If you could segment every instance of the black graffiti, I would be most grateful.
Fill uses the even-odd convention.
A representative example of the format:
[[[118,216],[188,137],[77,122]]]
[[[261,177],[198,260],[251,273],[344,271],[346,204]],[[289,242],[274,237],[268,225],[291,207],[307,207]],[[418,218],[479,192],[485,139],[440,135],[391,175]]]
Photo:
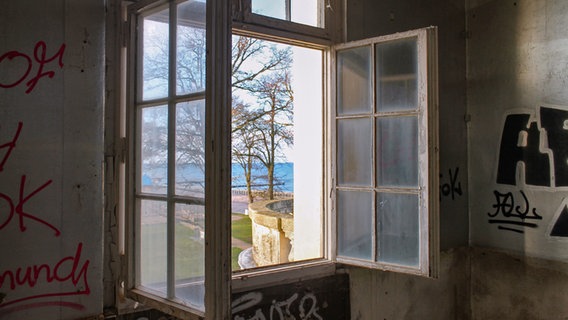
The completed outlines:
[[[520,233],[524,233],[524,229],[518,229],[518,227],[538,228],[537,224],[532,222],[528,222],[525,220],[542,220],[542,218],[537,212],[536,208],[531,207],[529,200],[524,192],[521,190],[518,191],[522,198],[520,201],[515,201],[515,197],[512,192],[502,193],[496,190],[494,192],[495,200],[496,200],[492,207],[496,210],[492,213],[487,213],[490,218],[492,218],[487,221],[491,224],[499,224],[498,229]],[[498,219],[501,217],[506,219]]]
[[[497,184],[517,185],[517,166],[521,162],[524,166],[525,183],[528,185],[554,187],[564,187],[568,186],[568,137],[568,111],[540,106],[538,120],[540,124],[535,121],[531,120],[531,114],[512,114],[507,116],[503,130],[501,139],[497,179]],[[548,150],[543,151],[541,141],[548,141]],[[550,173],[553,167],[554,174]]]
[[[456,196],[462,196],[463,194],[461,183],[458,179],[459,171],[459,167],[457,166],[453,172],[451,168],[449,170],[449,181],[442,183],[443,178],[444,180],[444,175],[440,173],[440,202],[443,197],[451,197],[452,200],[455,200]]]

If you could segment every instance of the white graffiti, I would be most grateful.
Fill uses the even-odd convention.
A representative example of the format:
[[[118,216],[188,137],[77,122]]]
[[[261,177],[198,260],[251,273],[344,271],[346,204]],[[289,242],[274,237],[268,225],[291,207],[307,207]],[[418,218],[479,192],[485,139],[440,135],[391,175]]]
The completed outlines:
[[[233,320],[324,320],[318,313],[317,298],[313,293],[305,293],[298,302],[299,315],[294,315],[292,309],[293,304],[298,300],[299,294],[295,293],[288,298],[280,301],[274,300],[271,303],[267,318],[260,306],[250,315],[243,316],[238,313],[245,313],[251,309],[256,307],[263,301],[263,294],[260,292],[252,292],[243,295],[233,301],[232,308]]]

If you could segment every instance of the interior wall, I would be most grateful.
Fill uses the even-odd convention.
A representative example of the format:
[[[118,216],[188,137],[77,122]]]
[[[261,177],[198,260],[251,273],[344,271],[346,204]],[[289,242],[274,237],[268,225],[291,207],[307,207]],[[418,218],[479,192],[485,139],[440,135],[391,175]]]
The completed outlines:
[[[499,249],[498,251],[474,250],[472,256],[472,319],[568,319],[568,295],[565,289],[568,279],[568,199],[565,192],[568,186],[567,141],[566,134],[568,119],[568,38],[565,33],[568,28],[568,2],[561,0],[468,0],[467,4],[468,38],[468,110],[471,118],[469,135],[471,246]]]
[[[0,13],[0,319],[72,319],[92,317],[102,313],[102,249],[103,219],[102,208],[103,130],[104,10],[103,0],[21,0],[17,1],[3,1]]]
[[[466,102],[466,59],[465,4],[463,0],[426,1],[422,0],[395,1],[348,0],[346,10],[347,27],[346,32],[348,41],[383,35],[431,26],[438,26],[439,76],[440,204],[440,238],[442,253],[439,279],[429,279],[388,272],[350,268],[351,280],[351,306],[353,319],[469,319],[469,276],[468,231],[469,227],[468,206]]]

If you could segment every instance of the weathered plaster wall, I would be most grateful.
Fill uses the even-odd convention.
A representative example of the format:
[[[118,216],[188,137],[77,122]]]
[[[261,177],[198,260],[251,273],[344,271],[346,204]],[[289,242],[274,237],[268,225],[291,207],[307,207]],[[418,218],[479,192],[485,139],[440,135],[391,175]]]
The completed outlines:
[[[67,1],[63,0],[22,0],[18,1],[3,1],[0,13],[0,319],[74,319],[95,316],[102,313],[102,220],[103,117],[104,23],[104,0]]]
[[[468,45],[468,111],[471,117],[469,136],[471,242],[473,247],[489,247],[501,249],[495,252],[476,249],[472,255],[472,319],[568,319],[568,295],[565,289],[568,279],[567,269],[568,251],[568,220],[566,191],[568,186],[567,143],[566,133],[568,116],[568,38],[565,33],[568,28],[568,2],[561,0],[492,0],[479,1],[469,0],[467,15],[469,36]]]
[[[469,319],[469,275],[468,244],[467,159],[466,112],[465,5],[464,1],[428,1],[420,0],[398,1],[374,1],[348,0],[347,5],[347,41],[355,40],[430,26],[438,26],[439,62],[440,168],[440,240],[442,248],[440,278],[435,280],[387,272],[350,268],[351,280],[351,306],[353,319]]]

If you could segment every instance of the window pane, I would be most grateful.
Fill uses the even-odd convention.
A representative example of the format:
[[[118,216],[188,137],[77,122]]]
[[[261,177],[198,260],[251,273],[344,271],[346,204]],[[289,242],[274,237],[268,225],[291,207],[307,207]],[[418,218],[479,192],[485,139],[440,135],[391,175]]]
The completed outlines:
[[[371,112],[372,100],[372,82],[371,78],[372,74],[371,65],[371,47],[368,46],[345,50],[338,52],[337,59],[338,88],[337,93],[337,115],[359,114]]]
[[[319,19],[323,15],[323,6],[322,8],[323,1],[319,0],[291,0],[291,21],[298,23],[304,24],[317,27],[324,27],[323,19]]]
[[[203,308],[204,304],[204,239],[205,231],[204,224],[205,214],[204,205],[196,205],[176,204],[175,245],[175,291],[177,297],[194,306]]]
[[[155,290],[161,293],[165,296],[167,291],[166,287],[167,273],[167,207],[166,202],[146,200],[141,200],[140,205],[140,233],[140,284],[144,286]]]
[[[323,1],[317,0],[252,0],[252,13],[258,14],[274,18],[317,27],[323,27],[323,22],[320,18],[323,14]]]
[[[349,257],[369,260],[373,258],[372,253],[373,249],[372,238],[373,240],[372,201],[373,192],[337,191],[337,206],[338,244],[337,242],[339,256]]]
[[[379,186],[404,187],[418,187],[418,125],[416,116],[408,116],[406,117],[396,117],[378,118],[377,120],[377,182]]]
[[[418,266],[419,262],[419,199],[417,195],[379,193],[377,201],[377,226],[378,238],[377,236],[378,260],[381,262],[410,266]]]
[[[252,0],[252,11],[253,13],[267,16],[279,19],[286,20],[287,15],[286,12],[286,0]]]
[[[363,186],[370,186],[372,182],[372,128],[370,119],[366,118],[362,119],[343,119],[338,121],[338,127],[337,131],[338,139],[338,153],[337,157],[338,173],[338,181],[339,185]]]
[[[204,197],[205,177],[204,135],[205,125],[205,100],[198,100],[177,104],[176,110],[176,194],[181,195],[186,195],[198,197]]]
[[[417,109],[417,57],[416,38],[401,40],[376,45],[376,67],[378,83],[376,87],[377,103],[377,110],[380,112],[410,110]]]
[[[143,84],[142,93],[142,99],[145,100],[166,97],[168,93],[168,76],[169,44],[169,10],[167,9],[143,18],[143,45],[142,80]]]
[[[205,47],[206,41],[205,36],[205,2],[193,1],[188,1],[178,5],[177,47],[176,90],[178,94],[186,94],[205,90]]]
[[[141,177],[140,181],[141,185],[140,190],[145,193],[166,194],[167,190],[167,148],[168,134],[167,125],[168,113],[167,106],[159,106],[155,107],[149,107],[141,109],[141,136],[139,149],[141,154]]]

